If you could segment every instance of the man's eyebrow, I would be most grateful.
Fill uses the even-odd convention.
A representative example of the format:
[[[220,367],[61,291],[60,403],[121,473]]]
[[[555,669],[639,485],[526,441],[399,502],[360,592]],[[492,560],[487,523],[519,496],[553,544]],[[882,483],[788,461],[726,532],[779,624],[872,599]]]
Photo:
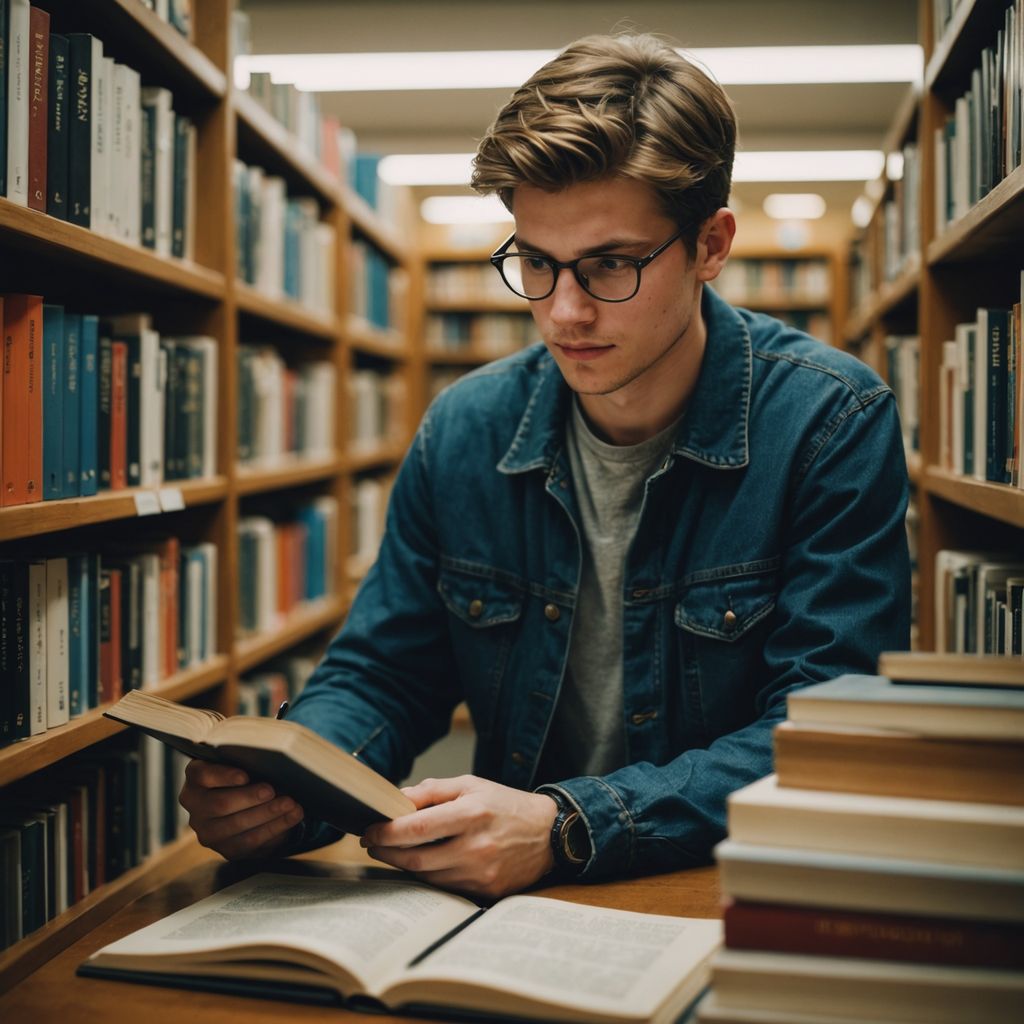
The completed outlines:
[[[597,245],[589,247],[578,254],[582,257],[587,255],[609,253],[627,249],[647,248],[650,244],[647,240],[620,238],[610,238]],[[528,240],[517,234],[515,238],[516,247],[522,251],[550,257],[550,253],[537,246],[531,244]]]

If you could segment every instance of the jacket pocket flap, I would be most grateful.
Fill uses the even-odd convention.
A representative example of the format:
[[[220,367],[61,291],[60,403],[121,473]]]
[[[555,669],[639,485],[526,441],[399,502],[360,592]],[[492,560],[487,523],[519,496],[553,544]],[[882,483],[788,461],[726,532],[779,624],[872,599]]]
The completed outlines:
[[[776,604],[776,578],[773,574],[709,581],[690,586],[676,605],[674,618],[677,626],[692,633],[729,642],[736,641],[771,613]]]
[[[508,585],[491,579],[442,570],[437,586],[438,591],[447,608],[469,626],[476,628],[482,628],[518,620],[522,610],[523,594]]]

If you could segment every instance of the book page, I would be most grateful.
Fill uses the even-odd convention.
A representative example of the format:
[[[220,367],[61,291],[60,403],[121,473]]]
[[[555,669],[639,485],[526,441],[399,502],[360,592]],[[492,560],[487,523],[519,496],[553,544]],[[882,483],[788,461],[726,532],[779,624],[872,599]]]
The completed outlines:
[[[232,886],[102,949],[94,961],[131,969],[133,960],[175,958],[182,974],[191,960],[211,963],[253,959],[252,947],[260,947],[260,958],[273,959],[266,947],[279,947],[286,961],[288,949],[304,951],[344,966],[371,995],[383,973],[408,962],[431,943],[479,910],[472,902],[410,881],[332,879],[263,873]],[[294,961],[311,965],[309,958]]]
[[[590,907],[542,897],[509,897],[405,973],[402,984],[389,991],[389,1000],[397,1003],[429,993],[429,986],[417,983],[429,978],[472,983],[529,997],[538,1002],[649,1019],[681,980],[707,959],[721,938],[720,921],[688,919]]]

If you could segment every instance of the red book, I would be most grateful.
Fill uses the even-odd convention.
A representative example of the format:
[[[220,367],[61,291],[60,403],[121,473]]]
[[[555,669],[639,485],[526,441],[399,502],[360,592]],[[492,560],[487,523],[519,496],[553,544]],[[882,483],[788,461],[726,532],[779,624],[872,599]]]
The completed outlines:
[[[121,636],[121,571],[114,569],[102,569],[100,583],[100,700],[104,703],[116,700],[122,695]]]
[[[112,343],[110,457],[111,490],[127,488],[127,397],[128,373],[128,343],[116,341]]]
[[[3,380],[3,467],[4,473],[1,504],[6,507],[42,500],[42,296],[5,294],[3,304],[4,329]]]
[[[855,911],[808,906],[782,905],[735,901],[724,907],[725,944],[728,948],[948,965],[1024,969],[1024,926],[1018,924]]]
[[[71,882],[69,894],[69,903],[78,903],[88,893],[88,887],[85,836],[86,825],[85,818],[86,790],[84,786],[77,786],[72,789],[67,799],[69,818],[69,832],[71,868]]]
[[[29,56],[30,77],[29,104],[28,191],[28,208],[46,212],[47,172],[49,31],[50,15],[34,5],[30,10]]]

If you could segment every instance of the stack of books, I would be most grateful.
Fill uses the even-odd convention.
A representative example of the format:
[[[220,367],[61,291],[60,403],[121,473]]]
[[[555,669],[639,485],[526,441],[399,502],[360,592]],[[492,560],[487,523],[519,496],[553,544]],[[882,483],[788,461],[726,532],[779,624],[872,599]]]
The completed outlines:
[[[882,656],[878,676],[847,676],[791,693],[788,720],[775,730],[776,773],[733,794],[729,801],[729,838],[716,849],[725,896],[725,947],[713,962],[712,988],[699,1007],[698,1021],[773,1024],[841,1024],[845,1022],[1001,1022],[1024,1019],[1024,664],[1001,658],[902,654]]]

